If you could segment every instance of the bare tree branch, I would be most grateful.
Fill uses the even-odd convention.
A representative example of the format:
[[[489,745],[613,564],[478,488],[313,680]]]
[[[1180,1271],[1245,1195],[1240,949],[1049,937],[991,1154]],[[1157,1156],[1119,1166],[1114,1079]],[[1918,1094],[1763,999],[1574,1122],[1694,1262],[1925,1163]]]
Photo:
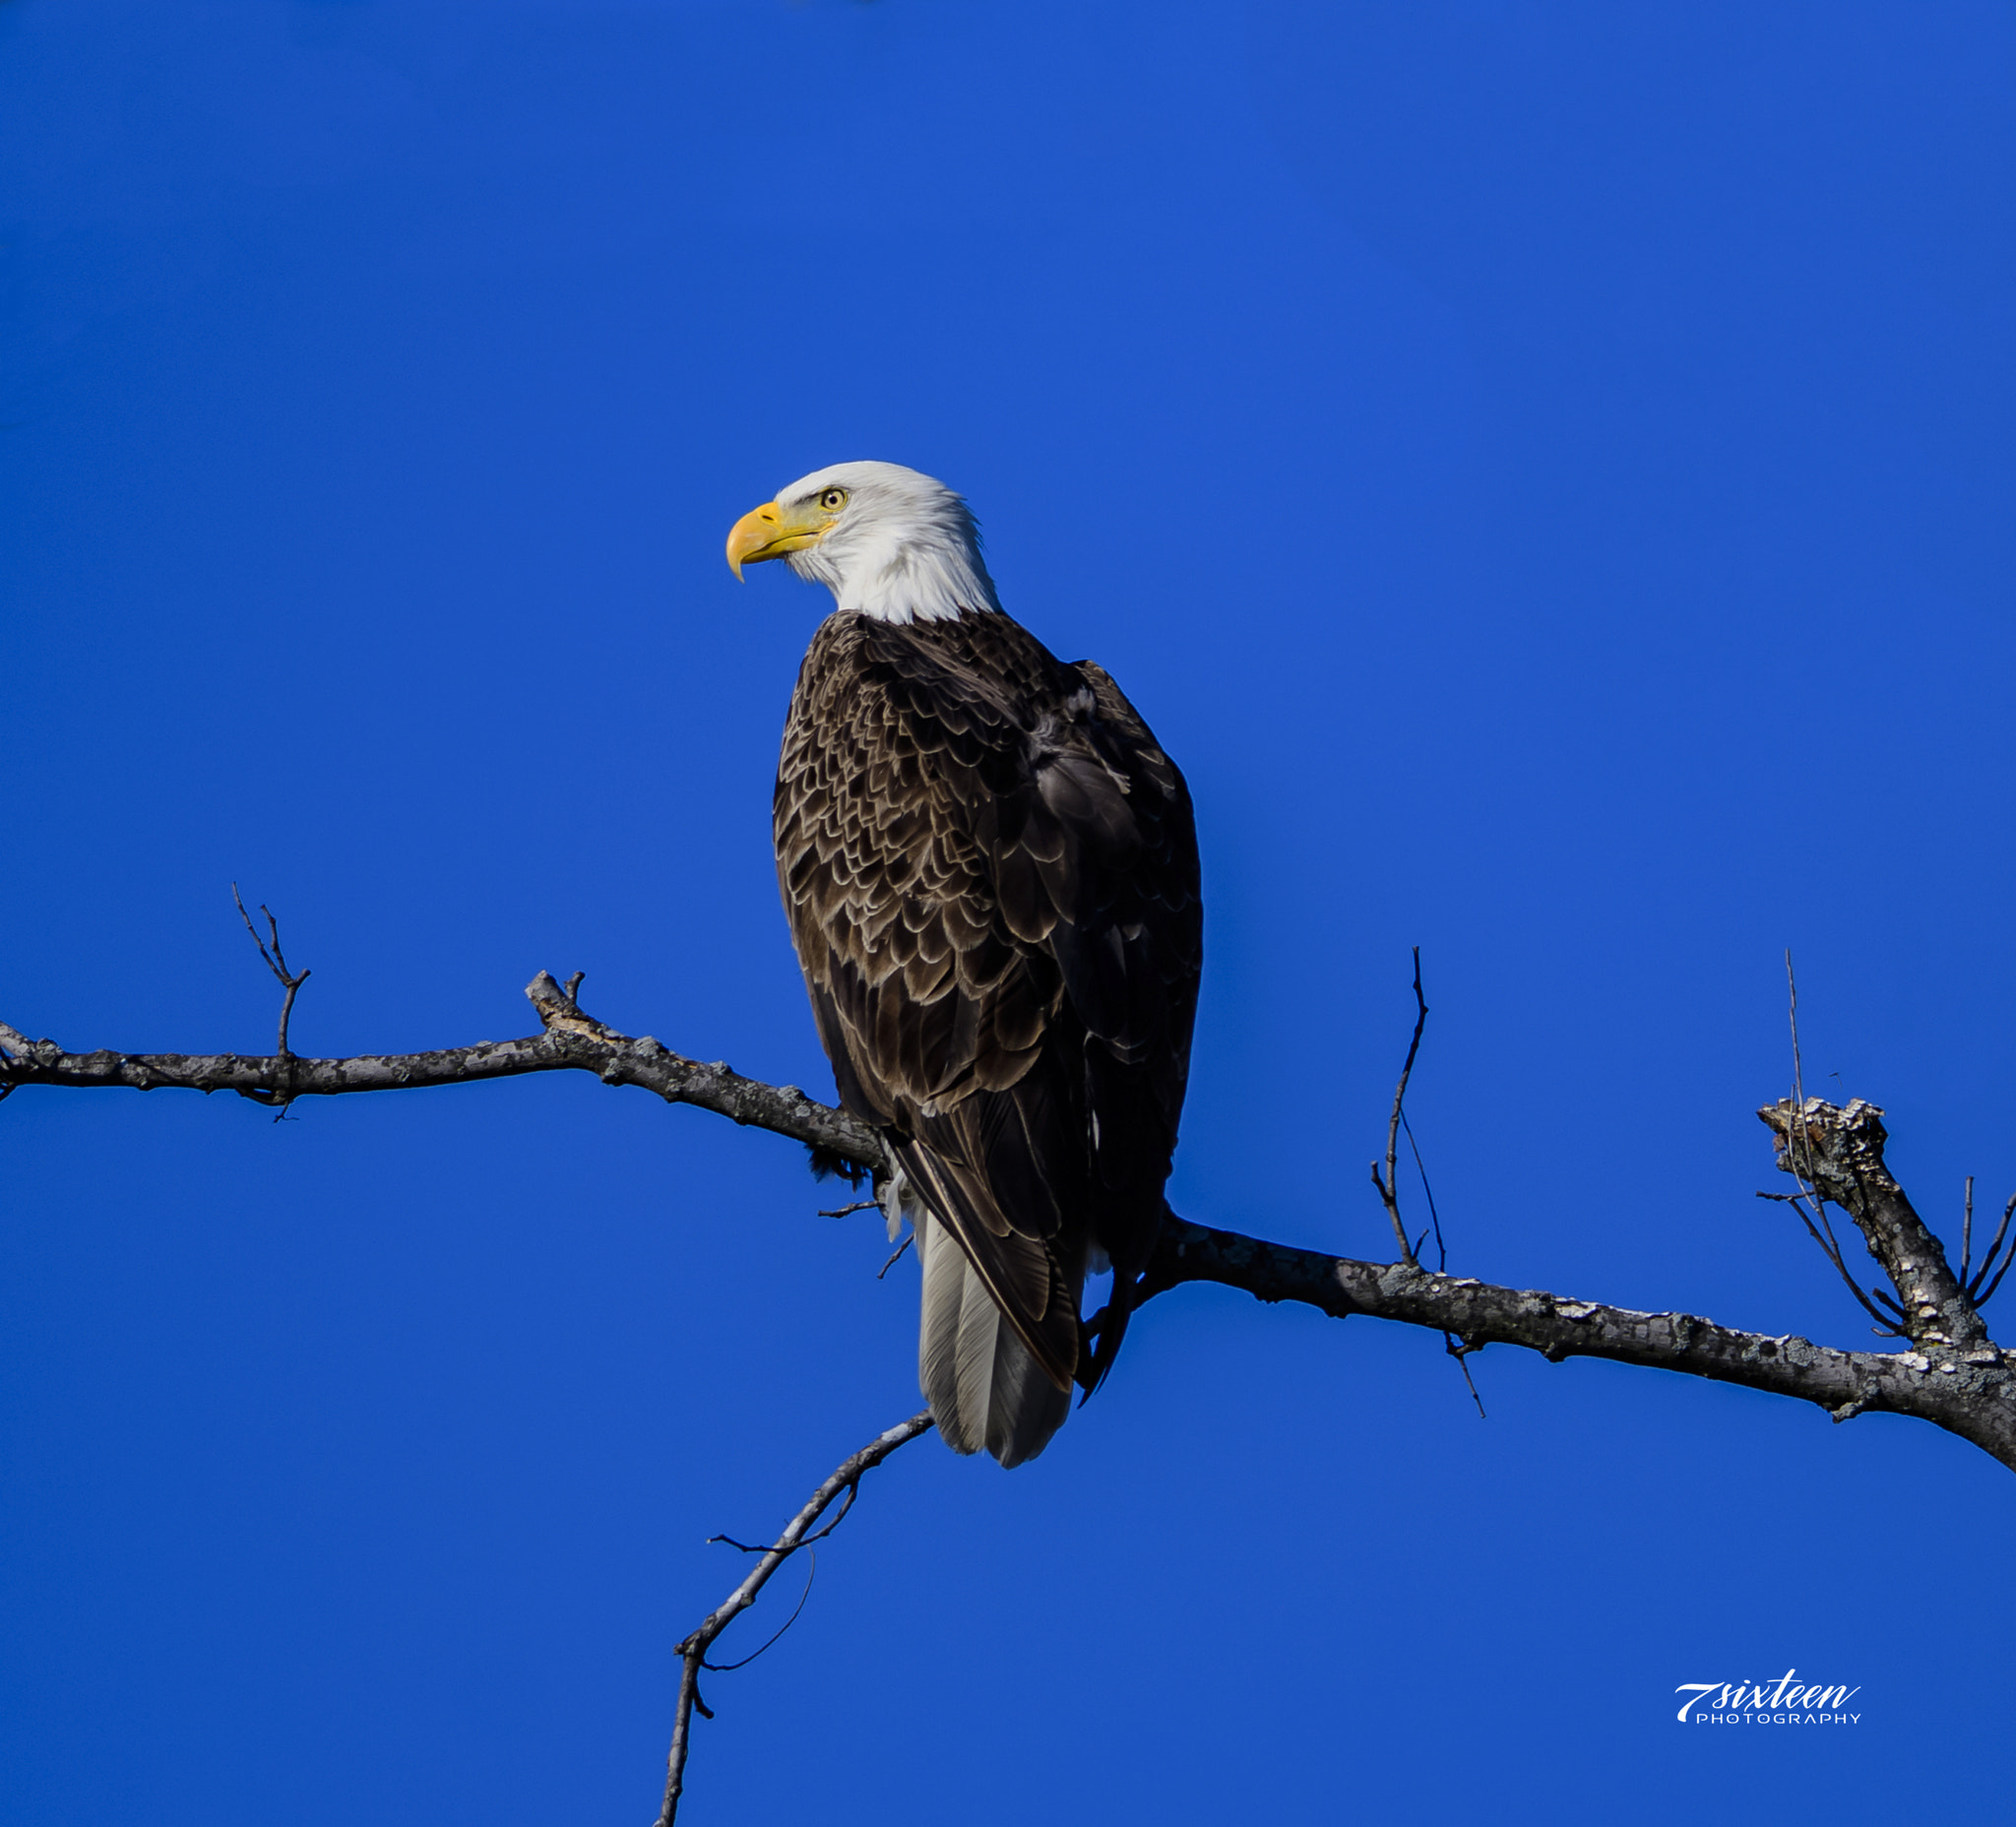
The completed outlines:
[[[1296,1300],[1338,1317],[1360,1314],[1442,1331],[1471,1351],[1495,1343],[1520,1345],[1556,1360],[1578,1354],[1673,1370],[1811,1402],[1840,1420],[1873,1411],[1918,1417],[1973,1442],[2016,1471],[2016,1361],[1990,1343],[1978,1309],[1882,1162],[1879,1111],[1858,1100],[1840,1110],[1813,1098],[1796,1119],[1790,1100],[1759,1112],[1780,1136],[1781,1164],[1796,1145],[1803,1176],[1854,1218],[1895,1283],[1913,1350],[1891,1354],[1839,1352],[1794,1336],[1735,1331],[1691,1314],[1643,1312],[1431,1273],[1411,1262],[1380,1264],[1292,1248],[1176,1220],[1166,1225],[1136,1302],[1189,1282],[1216,1282],[1269,1300]],[[879,1137],[842,1111],[816,1102],[795,1087],[775,1087],[672,1053],[652,1038],[630,1039],[584,1015],[572,995],[542,972],[528,989],[543,1025],[539,1036],[418,1054],[291,1060],[295,1098],[463,1083],[564,1068],[596,1072],[606,1084],[638,1086],[830,1152],[871,1169],[886,1165]],[[73,1054],[0,1024],[0,1092],[27,1086],[234,1091],[259,1099],[269,1092],[276,1060],[235,1056]]]
[[[1828,1411],[1837,1421],[1870,1411],[1915,1416],[1967,1439],[2016,1471],[2016,1360],[1984,1342],[1963,1352],[1940,1348],[1894,1354],[1842,1352],[1798,1337],[1742,1332],[1688,1313],[1640,1311],[1431,1273],[1404,1263],[1381,1265],[1275,1244],[1179,1221],[1166,1225],[1139,1297],[1143,1301],[1185,1282],[1204,1281],[1240,1289],[1265,1301],[1297,1300],[1338,1318],[1360,1314],[1452,1333],[1473,1350],[1496,1343],[1523,1346],[1556,1362],[1577,1354],[1675,1371],[1806,1401]]]
[[[673,1103],[687,1103],[822,1148],[870,1167],[882,1166],[882,1145],[872,1130],[791,1086],[777,1087],[736,1074],[723,1062],[705,1064],[669,1051],[652,1037],[628,1038],[584,1015],[568,991],[542,971],[526,989],[543,1025],[538,1036],[407,1054],[322,1059],[285,1055],[293,1100],[471,1083],[553,1070],[592,1071],[608,1084],[638,1086]],[[282,1059],[268,1056],[163,1054],[69,1053],[49,1040],[32,1040],[0,1021],[0,1090],[33,1085],[91,1089],[225,1091],[270,1103]]]
[[[714,1715],[699,1694],[699,1676],[702,1670],[724,1671],[744,1666],[776,1641],[803,1609],[803,1598],[780,1631],[749,1657],[725,1666],[707,1662],[707,1651],[735,1617],[752,1606],[769,1580],[789,1557],[834,1531],[850,1511],[862,1477],[894,1452],[931,1427],[932,1418],[927,1409],[883,1432],[831,1473],[769,1549],[758,1549],[720,1535],[712,1540],[763,1555],[757,1566],[674,1652],[681,1658],[681,1672],[664,1793],[658,1827],[671,1827],[683,1789],[683,1774],[690,1746],[690,1728],[693,1711],[711,1719]],[[846,1497],[838,1514],[821,1529],[813,1526],[843,1492]]]

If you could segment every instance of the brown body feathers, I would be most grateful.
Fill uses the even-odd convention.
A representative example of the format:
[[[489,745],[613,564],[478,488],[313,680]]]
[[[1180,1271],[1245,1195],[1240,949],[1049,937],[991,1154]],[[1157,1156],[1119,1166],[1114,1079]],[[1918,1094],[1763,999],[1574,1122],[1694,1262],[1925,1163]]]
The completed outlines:
[[[1041,1373],[1032,1396],[1042,1417],[947,1424],[955,1448],[988,1445],[1006,1464],[1034,1455],[1062,1419],[1073,1381],[1094,1388],[1117,1351],[1132,1286],[1157,1236],[1185,1086],[1201,956],[1198,861],[1191,807],[1181,775],[1108,675],[1093,662],[1063,663],[1004,613],[897,624],[843,610],[823,623],[803,662],[785,734],[773,813],[780,881],[821,1037],[847,1108],[885,1132],[916,1202],[950,1236]],[[1085,1350],[1078,1311],[1085,1274],[1102,1251],[1115,1266],[1114,1295],[1096,1351]],[[924,1380],[935,1410],[960,1373],[945,1338],[933,1372],[930,1234],[919,1234],[926,1258]],[[957,1350],[974,1357],[971,1317]]]

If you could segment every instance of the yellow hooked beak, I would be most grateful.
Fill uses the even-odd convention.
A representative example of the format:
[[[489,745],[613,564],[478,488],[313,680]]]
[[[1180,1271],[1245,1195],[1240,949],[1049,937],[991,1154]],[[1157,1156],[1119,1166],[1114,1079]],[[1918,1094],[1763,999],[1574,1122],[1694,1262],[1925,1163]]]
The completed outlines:
[[[744,564],[775,559],[817,543],[837,516],[812,504],[789,509],[773,500],[754,509],[735,523],[726,539],[726,560],[739,582]]]

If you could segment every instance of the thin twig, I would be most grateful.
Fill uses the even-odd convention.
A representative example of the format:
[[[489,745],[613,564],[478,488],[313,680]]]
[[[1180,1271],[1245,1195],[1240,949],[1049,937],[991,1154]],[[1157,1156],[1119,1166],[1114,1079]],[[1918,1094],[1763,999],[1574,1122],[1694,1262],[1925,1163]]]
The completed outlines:
[[[277,1053],[282,1059],[289,1055],[288,1031],[292,1006],[299,988],[312,973],[305,969],[298,974],[289,974],[284,955],[276,918],[263,903],[260,910],[268,921],[272,948],[258,933],[241,899],[237,884],[232,882],[233,897],[242,920],[269,968],[284,986],[285,992],[278,1026]]]
[[[1817,1190],[1816,1175],[1812,1172],[1811,1140],[1803,1126],[1805,1100],[1803,1095],[1801,1054],[1796,1016],[1796,989],[1792,951],[1789,946],[1785,953],[1789,999],[1789,1017],[1795,1071],[1795,1105],[1801,1118],[1797,1133],[1804,1152],[1802,1170],[1800,1157],[1796,1151],[1794,1158],[1795,1176],[1815,1200],[1824,1220],[1824,1200]]]
[[[2012,1251],[2010,1255],[2004,1259],[2002,1265],[1984,1291],[1975,1301],[1977,1310],[1992,1297],[2007,1273],[2011,1263],[2016,1261],[2016,1251]]]
[[[1785,953],[1789,1000],[1789,1017],[1795,1071],[1795,1104],[1802,1119],[1805,1105],[1802,1084],[1802,1065],[1796,1014],[1796,989],[1792,951],[1789,946]],[[1812,1171],[1811,1139],[1800,1122],[1798,1137],[1804,1151],[1802,1172],[1799,1155],[1794,1154],[1795,1176],[1815,1200],[1824,1220],[1824,1200],[1818,1192],[1816,1176]]]
[[[734,1671],[746,1667],[774,1647],[798,1619],[808,1600],[816,1574],[816,1550],[808,1549],[808,1577],[798,1603],[782,1626],[754,1652],[730,1664],[719,1664],[704,1662],[702,1666],[711,1672],[724,1672]]]
[[[2016,1215],[2016,1195],[2012,1195],[2005,1209],[2001,1223],[1977,1279],[1977,1286],[1985,1278],[2008,1229],[2012,1213]],[[1988,1300],[1999,1287],[2012,1262],[2016,1262],[2016,1246],[2012,1246],[1984,1292],[1977,1294],[1970,1289],[1970,1297],[1974,1299],[1977,1310]]]
[[[1402,1123],[1414,1157],[1431,1218],[1431,1227],[1438,1248],[1438,1273],[1445,1273],[1447,1268],[1446,1242],[1439,1224],[1439,1217],[1422,1157],[1409,1121],[1403,1112]],[[1458,1340],[1455,1334],[1444,1331],[1445,1351],[1457,1360],[1480,1419],[1488,1418],[1467,1362],[1468,1355],[1480,1348]]]
[[[1795,1065],[1795,1094],[1799,1109],[1803,1111],[1802,1070],[1796,1017],[1796,991],[1791,947],[1786,947],[1785,957],[1789,993],[1789,1017]]]
[[[744,1666],[752,1657],[728,1666],[707,1663],[707,1650],[733,1619],[752,1605],[773,1574],[794,1553],[829,1535],[850,1512],[862,1477],[905,1444],[930,1428],[933,1420],[927,1409],[886,1431],[845,1461],[822,1483],[750,1573],[675,1651],[682,1664],[663,1800],[657,1827],[671,1827],[683,1788],[683,1773],[688,1753],[692,1713],[714,1718],[698,1691],[700,1670],[723,1671]],[[844,1493],[842,1508],[823,1528],[814,1528],[822,1514]],[[788,1629],[804,1606],[803,1596],[784,1628]],[[783,1633],[781,1629],[763,1646],[766,1650]],[[746,1551],[756,1551],[741,1543],[728,1544]]]
[[[1963,1231],[1963,1257],[1959,1278],[1964,1285],[1968,1282],[1971,1257],[1971,1239],[1974,1199],[1975,1175],[1966,1175],[1965,1190]]]
[[[1826,1244],[1838,1267],[1847,1272],[1843,1250],[1832,1228],[1826,1210],[1826,1202],[1815,1194],[1815,1215],[1826,1233]]]
[[[1886,1315],[1871,1302],[1846,1265],[1828,1224],[1825,1236],[1807,1214],[1804,1203],[1805,1194],[1783,1195],[1760,1191],[1755,1195],[1760,1198],[1792,1205],[1813,1239],[1836,1269],[1860,1305],[1890,1333],[1895,1332]],[[1826,1224],[1823,1206],[1820,1219]]]
[[[885,1278],[887,1274],[910,1248],[914,1241],[915,1233],[913,1229],[903,1239],[881,1267],[876,1278],[878,1282]]]
[[[2016,1195],[2012,1195],[2005,1208],[2000,1224],[1985,1255],[1968,1290],[1969,1296],[1978,1308],[1987,1298],[1987,1294],[1980,1292],[1983,1283],[1986,1281],[2009,1228],[2012,1214],[2016,1214]],[[2004,1259],[2002,1273],[1995,1274],[1993,1287],[1998,1285],[2008,1266],[2008,1259]],[[2011,1256],[2016,1259],[2016,1249],[2012,1249]]]
[[[837,1219],[878,1206],[879,1200],[870,1198],[855,1201],[836,1209],[818,1211],[818,1216]]]
[[[272,950],[257,932],[234,881],[231,891],[241,918],[266,964],[283,985],[284,993],[278,1025],[277,1049],[279,1086],[269,1090],[269,1095],[261,1100],[277,1107],[276,1122],[285,1119],[293,1097],[293,1073],[288,1039],[290,1015],[298,989],[312,973],[305,969],[297,975],[288,973],[275,917],[264,903],[260,910],[268,921]]]
[[[1457,1334],[1444,1330],[1445,1352],[1455,1358],[1465,1378],[1480,1419],[1487,1419],[1483,1404],[1467,1364],[1468,1356],[1482,1347],[1458,1338]]]
[[[1397,1142],[1403,1119],[1404,1099],[1420,1042],[1428,1010],[1422,991],[1418,946],[1413,948],[1414,968],[1414,989],[1418,1006],[1418,1017],[1395,1095],[1389,1124],[1383,1179],[1377,1160],[1372,1164],[1371,1177],[1389,1217],[1404,1260],[1412,1266],[1419,1266],[1400,1214],[1397,1196]]]
[[[1382,1198],[1406,1261],[1418,1268],[1418,1251],[1431,1230],[1438,1246],[1438,1273],[1447,1272],[1446,1244],[1421,1153],[1404,1109],[1404,1100],[1422,1036],[1428,1011],[1422,987],[1419,947],[1413,948],[1414,981],[1418,1015],[1390,1115],[1383,1179],[1377,1161],[1372,1165],[1371,1177]],[[1402,1129],[1406,1133],[1429,1211],[1431,1225],[1423,1229],[1419,1238],[1411,1243],[1399,1212],[1397,1193],[1397,1141]],[[1460,1341],[1454,1333],[1444,1330],[1445,1351],[1457,1361],[1480,1418],[1487,1418],[1466,1358],[1477,1348]]]
[[[1873,1297],[1889,1310],[1897,1322],[1903,1322],[1906,1318],[1902,1304],[1880,1289],[1871,1291]],[[1893,1324],[1892,1331],[1896,1329]]]
[[[797,1547],[807,1547],[831,1535],[846,1519],[858,1496],[858,1484],[850,1486],[840,1509],[832,1519],[815,1531],[802,1537],[797,1544]],[[744,1553],[766,1554],[773,1551],[773,1544],[745,1544],[724,1533],[708,1538],[708,1545],[720,1544],[728,1545]]]
[[[1447,1272],[1446,1245],[1439,1223],[1439,1217],[1422,1158],[1409,1122],[1403,1111],[1402,1121],[1417,1166],[1430,1214],[1431,1226],[1438,1248],[1438,1272]]]
[[[1847,1265],[1826,1215],[1827,1199],[1820,1189],[1812,1155],[1812,1140],[1806,1126],[1801,1054],[1796,1012],[1796,987],[1792,951],[1788,946],[1785,953],[1789,1005],[1789,1018],[1795,1069],[1794,1097],[1796,1115],[1788,1136],[1792,1143],[1787,1155],[1802,1195],[1811,1199],[1825,1236],[1809,1218],[1798,1196],[1790,1199],[1812,1237],[1836,1268],[1861,1306],[1877,1321],[1883,1336],[1907,1336],[1872,1302]],[[1901,1306],[1878,1290],[1875,1296],[1903,1317]]]

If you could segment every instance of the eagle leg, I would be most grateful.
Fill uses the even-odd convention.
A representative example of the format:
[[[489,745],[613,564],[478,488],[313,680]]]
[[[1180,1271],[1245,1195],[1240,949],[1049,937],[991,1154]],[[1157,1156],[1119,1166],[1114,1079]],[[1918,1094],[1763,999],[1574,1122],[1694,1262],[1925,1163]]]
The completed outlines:
[[[1138,1283],[1124,1283],[1116,1277],[1111,1299],[1089,1319],[1080,1318],[1081,1347],[1074,1378],[1082,1390],[1079,1404],[1082,1408],[1109,1372],[1124,1337],[1132,1309],[1132,1293]]]

